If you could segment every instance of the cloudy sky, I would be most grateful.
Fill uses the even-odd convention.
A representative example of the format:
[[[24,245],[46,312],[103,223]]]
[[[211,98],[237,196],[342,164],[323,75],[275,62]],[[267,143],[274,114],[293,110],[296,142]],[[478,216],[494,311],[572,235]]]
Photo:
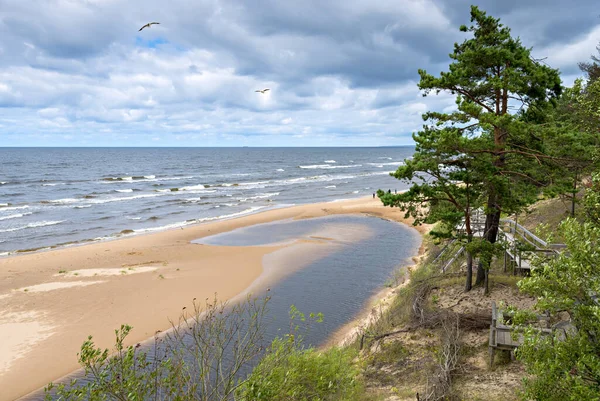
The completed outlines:
[[[0,146],[371,146],[412,144],[411,133],[421,126],[420,114],[426,110],[451,108],[454,100],[446,96],[423,98],[416,87],[418,67],[434,73],[446,68],[453,43],[464,39],[457,26],[468,22],[470,2],[463,0],[123,0],[0,0]],[[560,69],[567,84],[579,75],[576,62],[589,59],[600,39],[600,11],[596,1],[510,0],[483,0],[478,5],[507,24],[538,57],[547,57],[547,63]],[[139,27],[152,20],[160,23],[138,33]],[[253,91],[271,87],[265,96]]]

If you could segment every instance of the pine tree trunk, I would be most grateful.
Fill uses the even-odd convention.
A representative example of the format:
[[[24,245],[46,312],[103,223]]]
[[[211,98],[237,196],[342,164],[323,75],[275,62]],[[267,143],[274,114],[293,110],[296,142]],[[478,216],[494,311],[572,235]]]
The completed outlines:
[[[489,295],[489,266],[488,269],[485,270],[484,289],[484,295]]]
[[[479,286],[484,284],[485,274],[485,270],[484,268],[482,259],[480,258],[478,262],[477,269],[477,273],[476,277],[475,286]]]

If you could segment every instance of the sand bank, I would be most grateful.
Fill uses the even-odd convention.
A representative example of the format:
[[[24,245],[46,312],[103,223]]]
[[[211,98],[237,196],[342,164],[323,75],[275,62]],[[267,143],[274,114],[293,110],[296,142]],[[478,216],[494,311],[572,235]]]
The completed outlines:
[[[248,226],[282,219],[319,217],[338,214],[366,214],[403,222],[403,214],[400,210],[383,207],[379,200],[369,198],[346,201],[305,205],[273,210],[229,220],[206,223],[173,230],[116,240],[0,259],[0,339],[9,339],[1,348],[0,359],[0,400],[14,400],[78,368],[77,355],[81,344],[90,333],[99,347],[112,347],[115,329],[125,322],[135,327],[129,338],[130,345],[149,338],[158,330],[170,328],[169,320],[176,321],[183,307],[191,307],[192,299],[211,297],[216,293],[223,301],[243,292],[263,274],[263,257],[283,249],[289,245],[236,247],[190,244],[191,240]],[[314,247],[321,242],[328,243],[329,235],[309,241]],[[285,257],[285,253],[276,253],[274,257]]]

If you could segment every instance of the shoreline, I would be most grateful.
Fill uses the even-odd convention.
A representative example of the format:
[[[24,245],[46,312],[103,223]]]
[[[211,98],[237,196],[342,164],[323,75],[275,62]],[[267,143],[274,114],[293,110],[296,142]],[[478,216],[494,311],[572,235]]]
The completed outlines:
[[[134,329],[128,338],[128,345],[151,338],[157,330],[170,328],[169,319],[176,320],[184,306],[190,306],[192,298],[217,295],[224,301],[244,293],[264,272],[263,257],[287,246],[230,247],[190,244],[191,240],[257,224],[286,219],[302,219],[344,214],[362,214],[410,224],[399,210],[384,207],[379,200],[368,197],[355,199],[278,208],[226,220],[203,223],[186,227],[79,246],[11,256],[0,259],[0,332],[6,341],[0,362],[0,386],[6,399],[14,399],[28,394],[56,379],[72,372],[78,368],[76,355],[83,340],[91,333],[97,346],[111,348],[114,335],[113,330],[122,323],[129,323]]]
[[[396,268],[396,270],[403,269],[405,273],[401,282],[392,287],[385,287],[376,292],[367,300],[359,313],[350,321],[341,327],[329,336],[326,342],[319,349],[325,349],[335,347],[344,347],[349,345],[356,341],[366,328],[377,322],[383,315],[391,305],[398,291],[410,283],[409,272],[420,267],[425,253],[425,246],[421,244],[416,255],[410,257],[413,263],[408,263]],[[422,238],[431,229],[432,225],[421,225],[418,231]]]

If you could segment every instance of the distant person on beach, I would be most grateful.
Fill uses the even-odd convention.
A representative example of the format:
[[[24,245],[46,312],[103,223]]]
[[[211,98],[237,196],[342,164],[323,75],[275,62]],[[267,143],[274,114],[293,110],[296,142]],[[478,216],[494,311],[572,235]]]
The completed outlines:
[[[391,189],[388,189],[388,194],[391,194]]]
[[[397,194],[397,190],[395,190],[395,194]]]
[[[373,200],[375,197],[375,193],[373,193]]]

